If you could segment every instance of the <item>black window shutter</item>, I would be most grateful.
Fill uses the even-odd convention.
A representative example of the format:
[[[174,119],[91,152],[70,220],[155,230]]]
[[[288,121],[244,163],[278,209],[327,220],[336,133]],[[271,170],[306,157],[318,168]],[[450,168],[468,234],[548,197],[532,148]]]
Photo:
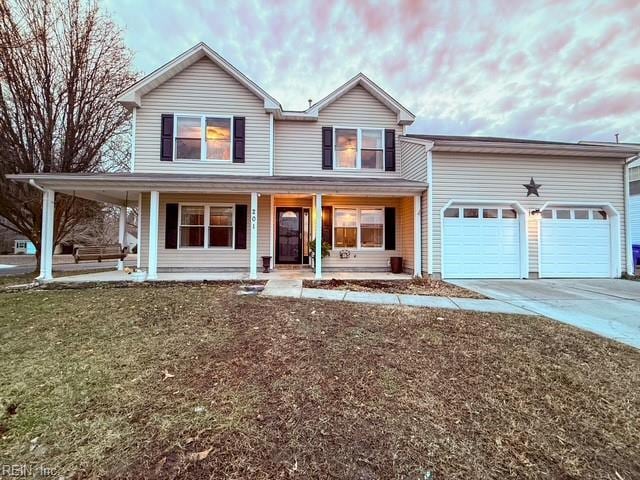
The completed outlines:
[[[333,169],[333,127],[322,127],[322,169],[329,170]]]
[[[235,249],[247,249],[247,205],[243,204],[235,204]]]
[[[178,204],[170,203],[166,204],[165,233],[165,249],[177,249],[178,233],[178,216],[179,208]]]
[[[332,220],[332,211],[333,207],[329,206],[322,206],[322,243],[326,242],[333,246],[332,237],[333,233]]]
[[[161,161],[173,161],[173,135],[174,125],[173,127],[174,118],[174,114],[161,114],[161,140],[160,157]]]
[[[385,171],[395,171],[396,167],[395,162],[396,157],[395,138],[395,129],[385,129]]]
[[[385,210],[385,250],[396,250],[396,209],[393,207],[386,207]]]
[[[246,139],[245,134],[245,117],[233,117],[233,163],[245,163],[245,143]]]

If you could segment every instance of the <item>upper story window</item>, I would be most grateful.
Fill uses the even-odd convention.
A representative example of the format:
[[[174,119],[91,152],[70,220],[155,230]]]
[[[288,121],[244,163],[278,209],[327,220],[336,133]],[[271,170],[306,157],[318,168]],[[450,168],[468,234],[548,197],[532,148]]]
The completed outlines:
[[[174,156],[175,160],[198,160],[221,161],[231,161],[232,155],[232,117],[216,116],[176,115],[175,120],[174,140],[175,150]]]
[[[384,129],[356,128],[344,128],[336,127],[334,130],[334,168],[339,169],[369,169],[382,170],[384,166]]]

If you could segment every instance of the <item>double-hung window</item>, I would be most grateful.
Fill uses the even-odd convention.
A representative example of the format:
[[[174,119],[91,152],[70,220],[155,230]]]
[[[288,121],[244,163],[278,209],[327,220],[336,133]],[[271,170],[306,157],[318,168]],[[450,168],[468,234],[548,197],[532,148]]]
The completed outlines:
[[[334,208],[334,248],[383,248],[384,230],[384,208]]]
[[[179,248],[234,248],[234,207],[222,205],[180,205]]]
[[[339,169],[365,169],[382,170],[384,166],[384,129],[362,128],[342,128],[338,127],[334,129],[334,168]]]
[[[174,159],[178,161],[182,160],[219,161],[231,161],[232,155],[232,118],[224,116],[190,115],[175,115],[174,143],[175,147]]]

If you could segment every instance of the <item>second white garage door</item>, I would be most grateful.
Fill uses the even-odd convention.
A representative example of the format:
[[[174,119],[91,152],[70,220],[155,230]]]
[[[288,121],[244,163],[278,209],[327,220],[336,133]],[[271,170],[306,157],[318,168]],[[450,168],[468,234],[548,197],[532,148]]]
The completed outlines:
[[[542,211],[542,217],[540,221],[540,277],[555,278],[568,278],[611,277],[611,237],[610,218],[604,210],[583,208],[554,208]]]
[[[447,278],[520,278],[520,234],[519,213],[511,208],[481,207],[452,207],[444,210],[443,229],[443,275]]]

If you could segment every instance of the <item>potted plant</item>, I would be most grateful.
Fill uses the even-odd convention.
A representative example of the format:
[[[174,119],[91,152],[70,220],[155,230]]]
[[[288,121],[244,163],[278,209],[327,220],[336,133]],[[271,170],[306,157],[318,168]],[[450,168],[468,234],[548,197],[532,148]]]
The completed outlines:
[[[263,273],[269,273],[270,269],[271,261],[272,256],[262,256]]]
[[[315,263],[316,245],[315,238],[309,242],[309,248],[310,256],[312,260],[312,266],[315,271]],[[321,253],[322,259],[330,255],[331,245],[327,242],[323,241],[321,247]]]

